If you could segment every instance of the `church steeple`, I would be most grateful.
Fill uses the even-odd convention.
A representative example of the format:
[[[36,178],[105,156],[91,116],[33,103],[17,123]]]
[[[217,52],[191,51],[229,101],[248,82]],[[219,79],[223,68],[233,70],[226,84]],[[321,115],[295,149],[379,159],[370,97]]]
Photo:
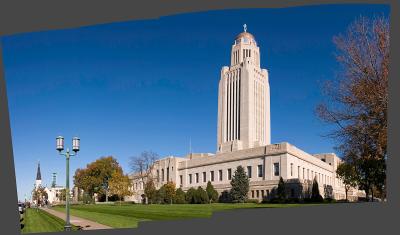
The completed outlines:
[[[40,162],[38,162],[37,173],[36,180],[41,180],[41,175],[40,166]]]
[[[36,189],[41,186],[42,181],[40,167],[40,162],[38,162],[37,172],[36,179],[35,187]]]

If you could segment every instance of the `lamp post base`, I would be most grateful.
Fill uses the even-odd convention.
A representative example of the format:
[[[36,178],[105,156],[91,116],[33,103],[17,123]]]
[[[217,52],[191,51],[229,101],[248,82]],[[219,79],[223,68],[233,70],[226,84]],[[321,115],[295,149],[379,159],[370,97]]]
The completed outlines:
[[[71,231],[72,230],[72,226],[70,225],[65,225],[64,228],[65,231]]]

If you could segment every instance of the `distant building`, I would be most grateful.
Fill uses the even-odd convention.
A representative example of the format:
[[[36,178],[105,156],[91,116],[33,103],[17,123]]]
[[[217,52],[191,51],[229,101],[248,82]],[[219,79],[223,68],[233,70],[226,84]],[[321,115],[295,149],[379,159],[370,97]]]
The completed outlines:
[[[312,180],[316,179],[319,185],[321,196],[344,200],[345,196],[344,184],[337,178],[335,171],[341,159],[333,153],[309,154],[286,142],[271,144],[270,103],[270,92],[268,70],[260,67],[260,51],[254,36],[247,32],[246,26],[244,31],[236,36],[231,51],[231,64],[221,68],[218,95],[217,148],[216,153],[190,153],[183,157],[170,156],[159,160],[155,162],[152,174],[158,188],[170,180],[185,191],[192,187],[196,188],[200,186],[204,188],[210,180],[218,192],[231,189],[230,181],[238,165],[243,166],[250,180],[249,198],[260,200],[265,197],[272,197],[281,176],[287,183],[287,195],[291,198],[304,198],[311,194]],[[146,179],[136,174],[131,174],[130,177],[133,183],[132,189],[135,194],[124,199],[141,202]],[[352,188],[348,196],[350,200],[356,200],[358,196],[363,196],[363,192]]]
[[[50,188],[49,188],[46,186],[44,186],[44,190],[47,194],[48,198],[47,199],[50,204],[56,204],[62,202],[62,196],[61,198],[62,192],[65,188],[65,187],[56,185],[56,173],[53,173],[52,183]],[[40,166],[40,162],[38,163],[36,179],[35,184],[35,190],[36,190],[40,187],[42,187],[42,180]],[[33,201],[33,197],[31,200],[31,203],[37,203]]]

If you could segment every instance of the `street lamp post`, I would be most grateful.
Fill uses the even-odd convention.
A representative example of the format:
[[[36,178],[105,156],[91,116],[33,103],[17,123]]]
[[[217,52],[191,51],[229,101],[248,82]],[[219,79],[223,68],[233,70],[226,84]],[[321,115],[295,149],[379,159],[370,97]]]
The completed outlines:
[[[70,152],[69,148],[67,148],[65,153],[62,153],[62,150],[64,150],[64,139],[61,135],[56,138],[56,148],[59,152],[59,154],[65,156],[66,158],[66,223],[64,227],[65,232],[66,231],[71,231],[70,217],[70,213],[69,196],[70,198],[69,191],[70,191],[69,184],[69,160],[71,156],[75,156],[79,150],[80,146],[80,140],[77,136],[72,139],[72,149],[74,153],[70,153]]]

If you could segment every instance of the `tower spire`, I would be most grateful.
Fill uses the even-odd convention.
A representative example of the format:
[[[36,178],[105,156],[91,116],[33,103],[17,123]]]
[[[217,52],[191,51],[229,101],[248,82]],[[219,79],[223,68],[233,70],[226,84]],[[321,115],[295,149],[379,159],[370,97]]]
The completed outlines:
[[[40,161],[38,161],[37,173],[36,180],[41,180],[41,176],[40,165]]]
[[[244,28],[244,32],[247,32],[247,24],[244,24],[243,27]]]

